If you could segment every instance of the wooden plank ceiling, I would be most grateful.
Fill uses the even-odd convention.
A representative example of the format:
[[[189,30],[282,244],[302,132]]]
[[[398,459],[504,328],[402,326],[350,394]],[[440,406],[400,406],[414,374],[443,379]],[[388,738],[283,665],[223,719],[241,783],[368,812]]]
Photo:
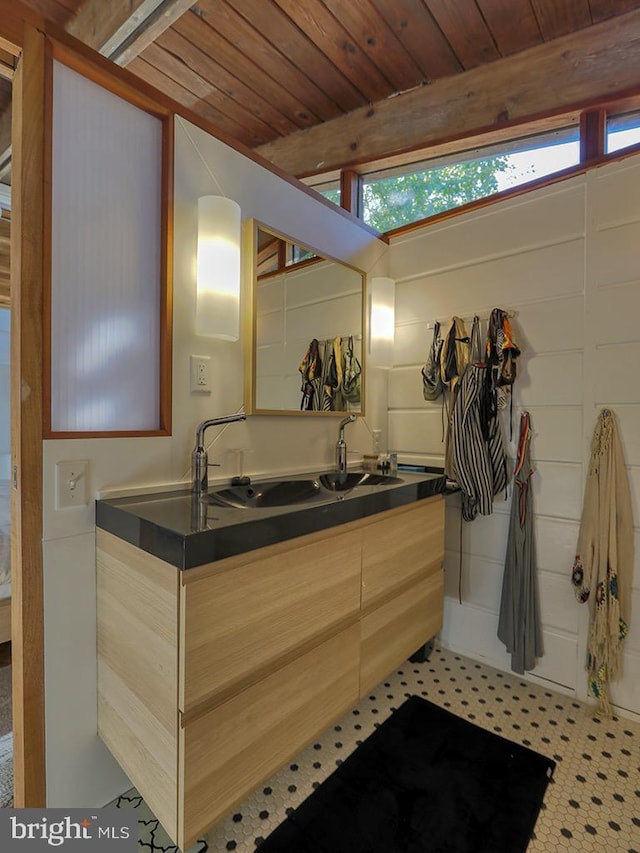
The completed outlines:
[[[352,111],[449,76],[460,74],[587,27],[640,6],[630,0],[199,0],[128,65],[130,69],[251,148],[334,119]]]
[[[601,26],[603,22],[640,8],[640,0],[196,0],[27,0],[23,3],[140,76],[245,145],[269,154],[283,139],[383,102],[401,93],[463,75],[571,34]],[[7,80],[0,84],[0,113],[6,106]]]

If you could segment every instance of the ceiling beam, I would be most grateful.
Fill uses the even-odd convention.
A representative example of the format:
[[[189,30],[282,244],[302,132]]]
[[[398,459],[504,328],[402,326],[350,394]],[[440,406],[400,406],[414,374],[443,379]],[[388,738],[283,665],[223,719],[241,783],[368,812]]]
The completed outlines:
[[[69,34],[121,65],[125,65],[132,60],[191,7],[195,0],[109,0],[109,4],[101,0],[86,0],[78,12],[69,22],[66,28]],[[26,24],[44,31],[46,27],[44,19],[18,0],[0,0],[0,49],[14,56],[18,56],[21,49]],[[0,116],[0,180],[5,179],[10,172],[11,154],[11,134],[10,111],[5,110]],[[0,63],[0,75],[9,77],[13,70]]]
[[[74,18],[69,21],[66,28],[69,33],[94,49],[108,55],[114,47],[126,40],[157,8],[163,0],[113,0],[106,4],[97,0],[85,0]]]
[[[389,155],[421,150],[454,139],[465,138],[498,127],[512,126],[550,114],[559,114],[614,99],[617,94],[638,93],[640,80],[640,10],[636,10],[511,56],[412,90],[310,128],[299,131],[256,148],[256,152],[289,174],[302,177],[378,160]]]
[[[25,36],[25,25],[42,29],[44,25],[44,18],[36,11],[18,0],[0,0],[0,48],[16,56],[20,53]]]
[[[190,8],[196,0],[110,0],[109,4],[101,0],[86,0],[75,17],[70,21],[66,28],[69,33],[84,43],[121,65],[126,65],[130,62]]]
[[[44,18],[32,9],[18,0],[0,0],[0,50],[4,54],[0,63],[0,76],[13,81],[15,70],[9,63],[6,54],[10,57],[20,57],[27,28],[43,29],[45,25]],[[9,183],[11,170],[11,103],[9,102],[0,114],[0,182]]]

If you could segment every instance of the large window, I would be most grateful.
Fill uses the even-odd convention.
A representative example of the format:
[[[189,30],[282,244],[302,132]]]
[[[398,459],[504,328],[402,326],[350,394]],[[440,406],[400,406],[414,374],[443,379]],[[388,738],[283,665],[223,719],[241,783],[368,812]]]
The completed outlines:
[[[608,154],[640,143],[640,112],[630,112],[623,114],[610,116],[607,118],[606,135],[606,150]]]
[[[314,184],[314,189],[330,201],[339,206],[341,203],[341,196],[340,181],[333,181],[320,184]]]
[[[405,167],[365,175],[362,186],[362,215],[365,222],[380,231],[384,232],[449,210],[560,171],[579,163],[579,130],[576,126],[484,149],[479,149]]]
[[[581,156],[599,161],[602,156],[640,145],[640,110],[608,114],[605,108],[597,108],[566,120],[566,126],[542,133],[531,133],[518,139],[510,139],[484,147],[455,152],[446,156],[367,172],[364,166],[360,167],[357,215],[382,234],[527,184],[535,186],[537,181],[580,165]],[[341,204],[340,181],[333,172],[330,180],[328,175],[307,181],[315,190],[337,205]],[[598,122],[605,122],[603,147],[602,125]],[[581,127],[585,137],[581,141]],[[355,205],[352,197],[348,203]]]

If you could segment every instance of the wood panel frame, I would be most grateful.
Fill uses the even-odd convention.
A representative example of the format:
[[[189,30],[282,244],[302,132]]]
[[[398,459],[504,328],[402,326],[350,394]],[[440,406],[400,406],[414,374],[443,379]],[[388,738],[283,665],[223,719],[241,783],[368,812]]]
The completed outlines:
[[[174,114],[164,105],[132,87],[110,68],[105,68],[56,39],[47,36],[46,46],[45,145],[44,252],[44,292],[45,298],[43,324],[44,351],[43,372],[44,415],[43,438],[64,438],[171,436],[172,422],[172,402],[173,271],[173,172]],[[51,425],[51,321],[52,297],[51,274],[52,238],[52,151],[53,63],[55,59],[93,82],[140,109],[159,119],[162,123],[161,228],[160,288],[158,357],[159,363],[159,399],[158,428],[154,430],[103,430],[69,431],[54,430]]]
[[[44,262],[42,232],[44,208],[45,38],[40,31],[27,27],[21,42],[23,49],[14,80],[14,98],[12,135],[14,208],[12,212],[11,263],[11,429],[12,507],[11,558],[12,568],[12,655],[14,802],[16,808],[45,806],[44,626],[42,537],[43,533],[42,492],[43,467],[42,450],[42,343]]]
[[[582,113],[580,119],[580,161],[584,163],[604,157],[606,153],[606,123],[607,111],[603,108],[588,110]]]
[[[361,216],[361,186],[362,180],[360,175],[354,170],[347,169],[340,172],[340,203],[341,207],[357,216]]]

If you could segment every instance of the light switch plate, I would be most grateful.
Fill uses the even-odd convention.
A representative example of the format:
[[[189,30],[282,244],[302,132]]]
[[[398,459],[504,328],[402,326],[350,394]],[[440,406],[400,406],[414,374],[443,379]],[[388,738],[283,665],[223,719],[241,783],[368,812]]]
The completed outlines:
[[[89,462],[85,460],[57,462],[55,468],[55,506],[56,510],[87,506],[88,501],[88,482]]]

